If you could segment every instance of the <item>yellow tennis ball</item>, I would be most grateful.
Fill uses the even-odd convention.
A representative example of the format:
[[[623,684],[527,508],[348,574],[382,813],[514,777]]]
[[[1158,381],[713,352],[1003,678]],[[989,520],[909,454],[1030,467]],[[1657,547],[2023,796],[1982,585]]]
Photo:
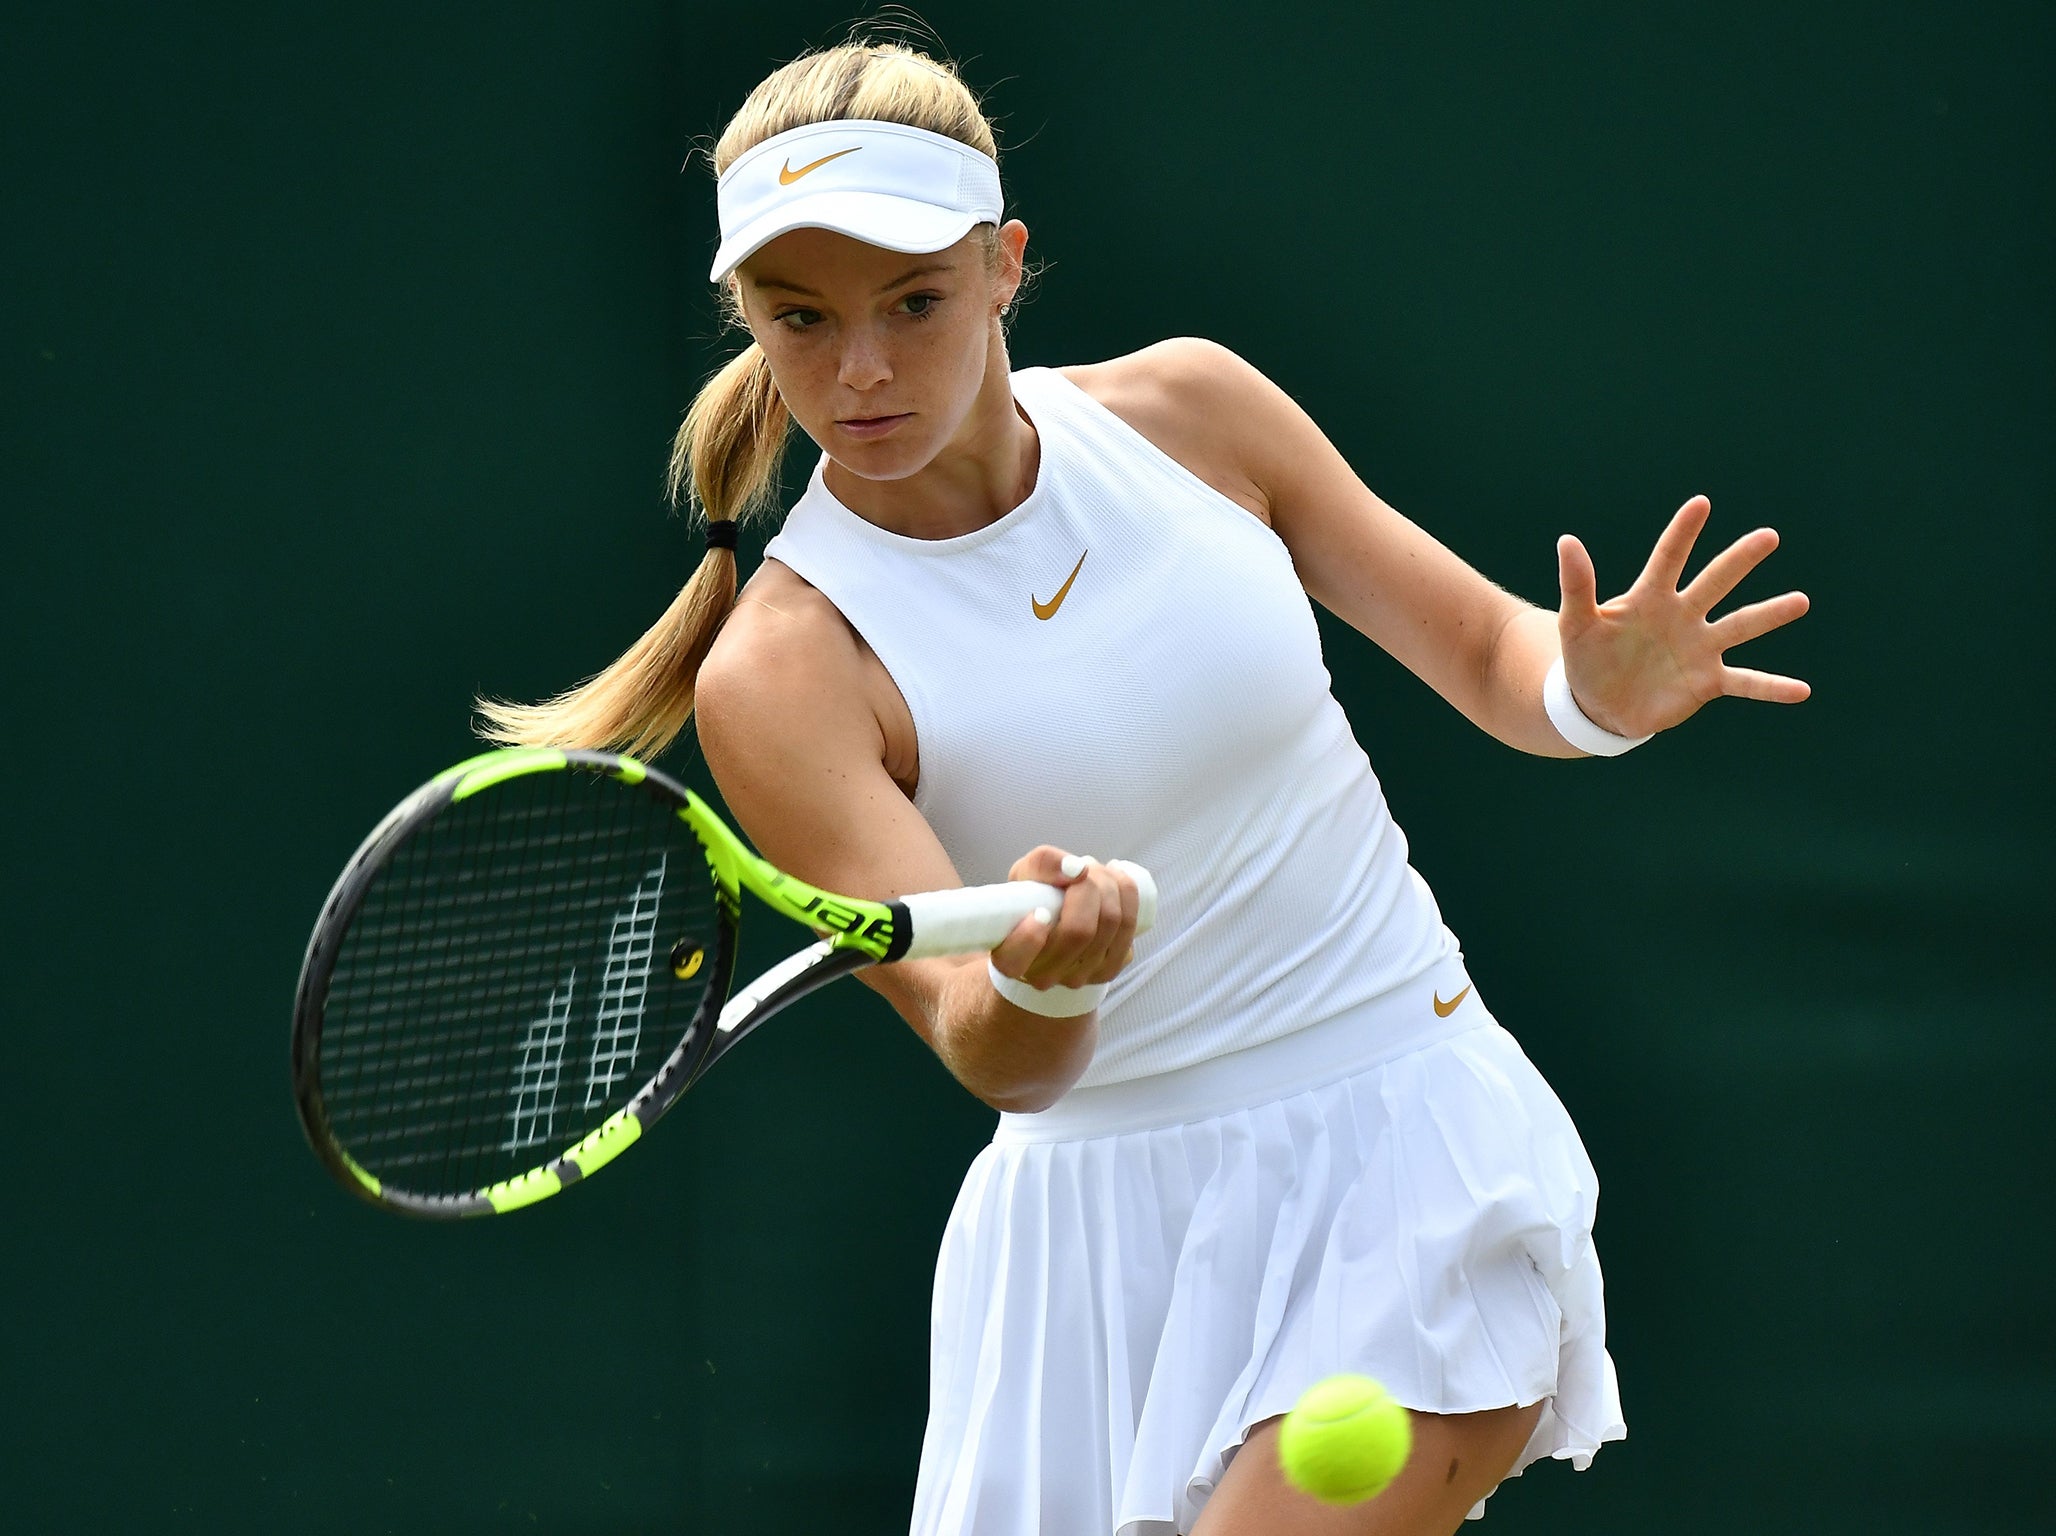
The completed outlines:
[[[1411,1449],[1411,1422],[1405,1409],[1392,1400],[1380,1383],[1362,1375],[1344,1374],[1329,1377],[1309,1389],[1281,1422],[1276,1448],[1284,1471],[1292,1486],[1328,1504],[1351,1505],[1371,1498],[1382,1491],[1403,1468]]]

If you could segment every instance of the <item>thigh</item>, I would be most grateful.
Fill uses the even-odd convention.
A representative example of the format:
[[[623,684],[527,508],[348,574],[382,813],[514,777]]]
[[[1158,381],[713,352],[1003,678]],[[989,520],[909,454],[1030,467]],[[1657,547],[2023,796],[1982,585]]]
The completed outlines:
[[[1278,1463],[1276,1447],[1278,1419],[1268,1420],[1253,1429],[1203,1510],[1191,1536],[1452,1536],[1472,1506],[1499,1484],[1530,1437],[1544,1407],[1539,1403],[1462,1415],[1412,1414],[1413,1451],[1397,1479],[1378,1497],[1353,1507],[1330,1507],[1290,1487]]]

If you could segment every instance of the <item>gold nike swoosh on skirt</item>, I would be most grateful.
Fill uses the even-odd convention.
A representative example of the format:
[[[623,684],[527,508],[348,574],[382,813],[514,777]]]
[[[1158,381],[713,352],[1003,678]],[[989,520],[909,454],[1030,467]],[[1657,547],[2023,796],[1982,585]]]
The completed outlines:
[[[1046,605],[1031,594],[1031,606],[1037,620],[1047,620],[1053,617],[1063,603],[1075,580],[1090,549],[1084,552],[1068,577],[1052,599]]]
[[[1446,1003],[1439,997],[1439,991],[1433,994],[1433,1004],[1436,1016],[1445,1018],[1455,1011],[1472,989],[1471,985],[1468,985]]]

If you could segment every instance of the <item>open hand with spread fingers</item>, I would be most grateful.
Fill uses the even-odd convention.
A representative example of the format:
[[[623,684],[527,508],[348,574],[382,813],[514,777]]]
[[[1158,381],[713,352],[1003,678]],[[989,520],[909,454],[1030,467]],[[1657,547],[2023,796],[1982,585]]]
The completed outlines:
[[[1708,615],[1779,544],[1776,531],[1763,527],[1743,536],[1713,557],[1690,583],[1679,586],[1690,553],[1711,512],[1704,495],[1690,498],[1671,519],[1638,578],[1624,594],[1602,603],[1597,600],[1596,574],[1589,554],[1576,536],[1564,535],[1557,541],[1562,604],[1557,624],[1566,678],[1579,707],[1596,724],[1621,736],[1637,737],[1678,725],[1714,697],[1724,695],[1795,704],[1808,698],[1811,686],[1799,679],[1725,664],[1724,652],[1792,621],[1808,611],[1809,599],[1797,590],[1742,606],[1715,620]]]

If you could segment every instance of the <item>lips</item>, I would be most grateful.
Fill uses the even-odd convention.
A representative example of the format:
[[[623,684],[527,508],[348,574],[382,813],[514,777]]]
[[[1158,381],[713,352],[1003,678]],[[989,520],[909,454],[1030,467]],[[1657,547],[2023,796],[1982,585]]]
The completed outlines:
[[[912,412],[838,420],[837,424],[845,433],[860,439],[872,439],[884,436],[912,417]]]

